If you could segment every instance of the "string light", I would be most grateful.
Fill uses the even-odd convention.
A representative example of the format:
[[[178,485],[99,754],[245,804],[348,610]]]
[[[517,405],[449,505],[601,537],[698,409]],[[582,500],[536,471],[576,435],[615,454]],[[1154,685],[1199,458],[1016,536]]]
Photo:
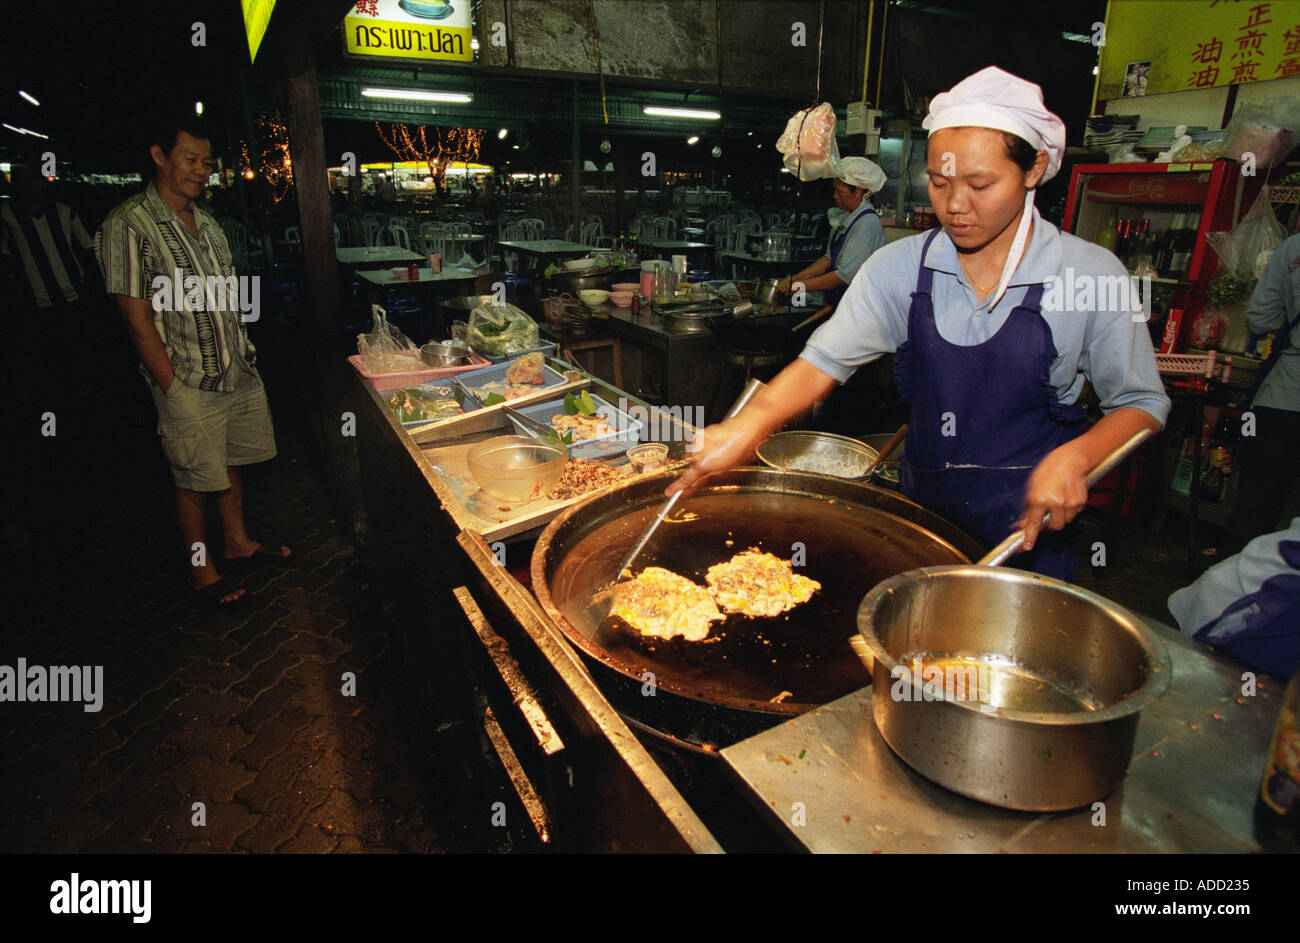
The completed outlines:
[[[447,168],[451,163],[464,163],[478,161],[482,139],[486,133],[484,129],[448,128],[444,136],[443,129],[416,125],[413,133],[411,127],[402,123],[391,124],[388,134],[377,121],[375,127],[382,140],[401,161],[424,161],[439,189],[444,188]]]
[[[259,115],[256,120],[260,151],[255,162],[250,156],[248,142],[241,140],[239,144],[244,178],[250,180],[259,174],[271,184],[273,201],[276,205],[288,196],[294,185],[288,131],[278,114],[272,115]]]

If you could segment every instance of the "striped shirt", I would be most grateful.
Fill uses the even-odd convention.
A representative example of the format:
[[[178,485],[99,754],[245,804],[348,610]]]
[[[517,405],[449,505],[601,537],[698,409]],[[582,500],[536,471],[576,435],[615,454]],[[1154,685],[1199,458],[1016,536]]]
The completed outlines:
[[[199,295],[186,290],[185,285],[193,277],[210,286],[216,280],[236,278],[228,242],[214,218],[190,202],[198,231],[197,237],[160,197],[152,181],[143,191],[114,208],[95,236],[95,250],[108,292],[149,301],[154,312],[154,322],[177,376],[187,385],[201,390],[230,392],[238,388],[240,372],[255,373],[256,356],[240,314],[238,300],[225,293],[202,292],[204,303],[195,304]]]
[[[25,274],[31,296],[39,307],[46,308],[79,300],[79,289],[84,285],[85,273],[76,252],[91,247],[91,240],[81,222],[66,204],[47,200],[39,215],[29,214],[10,199],[0,209],[0,241],[4,255],[16,255]],[[60,225],[52,231],[48,221],[56,216]]]

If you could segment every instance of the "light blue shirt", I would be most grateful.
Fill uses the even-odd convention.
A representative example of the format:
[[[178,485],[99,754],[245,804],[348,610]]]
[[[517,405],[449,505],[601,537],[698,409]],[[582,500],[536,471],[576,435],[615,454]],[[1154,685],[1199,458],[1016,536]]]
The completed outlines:
[[[851,283],[856,274],[869,257],[885,244],[885,235],[879,216],[873,212],[864,219],[859,218],[873,209],[869,200],[864,199],[859,208],[843,218],[839,224],[841,231],[853,226],[844,239],[834,272],[847,285]]]
[[[1282,344],[1286,324],[1296,322],[1287,339],[1287,346],[1278,357],[1256,395],[1252,405],[1300,412],[1300,323],[1297,319],[1297,300],[1300,296],[1300,233],[1289,237],[1274,252],[1251,297],[1247,318],[1248,326],[1252,333],[1262,335],[1271,331],[1279,333],[1274,344]]]
[[[1095,288],[1085,297],[1082,286],[1105,279],[1130,278],[1123,264],[1111,253],[1044,222],[1035,210],[1034,232],[1005,293],[991,311],[979,304],[960,267],[956,249],[946,232],[939,232],[924,263],[935,271],[932,292],[937,330],[944,339],[958,346],[974,346],[992,338],[1032,285],[1058,281],[1055,304],[1051,290],[1045,290],[1042,312],[1058,353],[1048,374],[1063,406],[1076,403],[1086,379],[1090,380],[1106,413],[1125,407],[1139,407],[1163,424],[1171,406],[1158,373],[1148,329],[1140,311],[1135,315],[1130,306],[1108,303],[1113,296]],[[893,242],[871,255],[854,278],[836,312],[812,336],[799,356],[842,384],[860,366],[896,349],[907,339],[908,313],[928,232]]]

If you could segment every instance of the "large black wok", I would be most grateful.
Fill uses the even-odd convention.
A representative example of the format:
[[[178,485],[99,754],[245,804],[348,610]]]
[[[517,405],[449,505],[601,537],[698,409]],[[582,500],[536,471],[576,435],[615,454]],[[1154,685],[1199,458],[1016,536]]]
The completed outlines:
[[[532,585],[540,603],[573,644],[601,668],[596,674],[621,689],[610,696],[625,714],[676,737],[713,743],[750,733],[866,686],[871,678],[847,641],[857,632],[856,613],[864,593],[881,580],[919,566],[967,562],[980,554],[981,546],[950,523],[900,495],[876,487],[815,474],[749,467],[714,475],[702,489],[684,499],[637,559],[637,568],[660,565],[704,585],[706,569],[753,545],[787,559],[802,554],[800,572],[823,584],[810,602],[774,619],[733,616],[716,625],[707,643],[643,638],[615,617],[605,617],[618,567],[660,506],[672,472],[641,478],[568,509],[548,526],[537,542],[532,559]]]

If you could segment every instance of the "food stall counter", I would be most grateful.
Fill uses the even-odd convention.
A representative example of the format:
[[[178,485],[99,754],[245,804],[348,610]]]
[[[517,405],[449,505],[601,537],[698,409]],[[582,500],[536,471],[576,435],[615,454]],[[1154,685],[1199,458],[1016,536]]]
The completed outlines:
[[[1173,667],[1169,691],[1141,713],[1132,761],[1121,787],[1098,803],[1071,812],[1043,813],[1003,809],[962,796],[921,777],[894,754],[872,720],[872,688],[864,688],[720,751],[731,775],[793,847],[812,852],[853,853],[1080,853],[1246,853],[1260,850],[1252,832],[1252,811],[1284,684],[1260,673],[1254,696],[1243,696],[1242,665],[1162,625],[1145,620],[1167,647]]]

